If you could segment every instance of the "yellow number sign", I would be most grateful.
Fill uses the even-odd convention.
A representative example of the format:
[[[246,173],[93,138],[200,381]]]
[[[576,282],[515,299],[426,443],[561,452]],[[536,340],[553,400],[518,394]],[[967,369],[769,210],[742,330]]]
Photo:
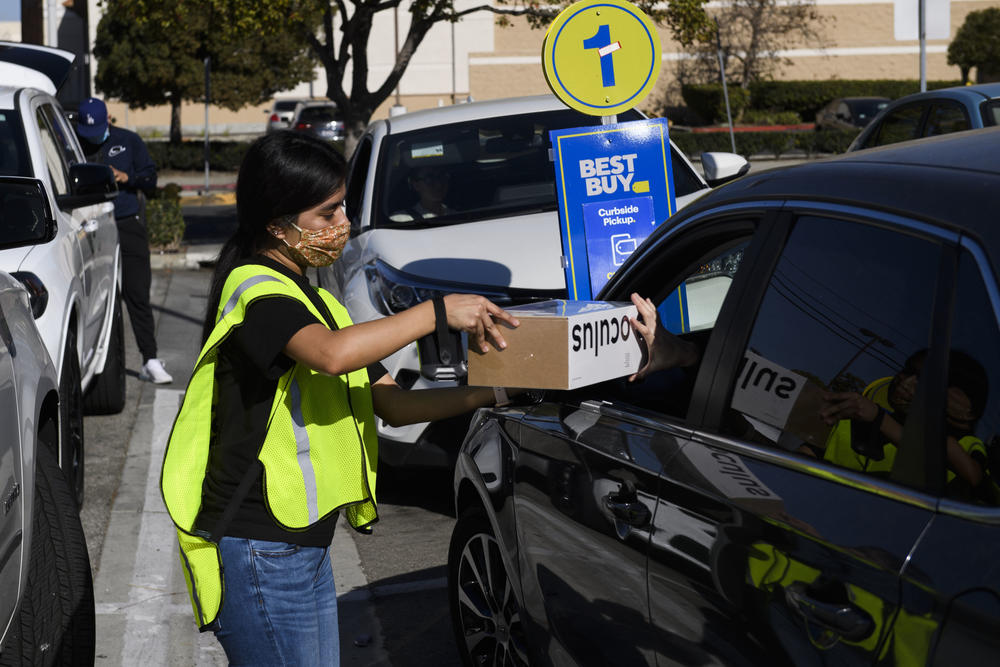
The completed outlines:
[[[597,116],[615,115],[634,107],[650,92],[658,77],[661,61],[661,48],[659,36],[652,22],[638,7],[624,0],[583,0],[572,5],[560,13],[549,27],[544,39],[542,56],[544,73],[551,89],[565,104],[584,113]]]

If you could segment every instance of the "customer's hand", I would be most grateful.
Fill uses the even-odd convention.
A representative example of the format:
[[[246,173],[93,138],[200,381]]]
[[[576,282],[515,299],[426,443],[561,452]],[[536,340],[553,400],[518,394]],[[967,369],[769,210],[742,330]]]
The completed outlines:
[[[648,352],[647,363],[636,373],[629,377],[629,381],[641,380],[650,373],[671,368],[692,366],[698,363],[701,356],[697,346],[690,342],[682,340],[660,325],[656,308],[652,301],[633,292],[631,299],[638,311],[639,319],[630,319],[631,326],[645,341]]]
[[[487,340],[491,341],[497,349],[505,349],[506,343],[495,321],[502,321],[513,327],[518,327],[519,321],[504,310],[484,297],[471,294],[451,294],[444,297],[444,301],[448,324],[450,328],[468,333],[470,337],[469,347],[476,346],[483,354],[489,351]]]

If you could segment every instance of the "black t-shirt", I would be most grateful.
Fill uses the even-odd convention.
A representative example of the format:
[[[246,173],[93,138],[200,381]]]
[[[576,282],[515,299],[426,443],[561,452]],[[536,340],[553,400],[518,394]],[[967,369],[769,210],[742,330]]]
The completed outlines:
[[[254,464],[266,434],[267,422],[279,378],[296,363],[282,352],[290,339],[301,328],[319,322],[300,300],[280,296],[257,299],[247,309],[242,325],[234,329],[220,345],[215,374],[217,394],[208,467],[203,487],[202,507],[195,524],[196,529],[212,533],[249,467]],[[224,532],[226,536],[293,543],[304,546],[328,546],[332,541],[337,513],[333,513],[305,531],[288,531],[279,527],[266,508],[262,488],[262,471],[258,473],[245,498]],[[240,264],[259,264],[280,272],[296,282],[321,314],[329,316],[328,309],[307,279],[269,258],[257,256]],[[372,384],[387,373],[379,362],[368,367],[369,379]]]

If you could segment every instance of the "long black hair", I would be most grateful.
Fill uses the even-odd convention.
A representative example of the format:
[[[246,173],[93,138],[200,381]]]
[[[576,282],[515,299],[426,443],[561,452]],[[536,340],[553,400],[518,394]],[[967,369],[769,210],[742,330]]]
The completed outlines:
[[[221,249],[213,275],[203,327],[202,344],[207,340],[214,326],[222,290],[229,273],[240,262],[264,250],[270,241],[266,225],[289,216],[294,216],[327,200],[345,183],[346,163],[342,155],[331,144],[309,135],[285,130],[268,134],[254,141],[244,157],[239,170],[236,189],[238,229]]]

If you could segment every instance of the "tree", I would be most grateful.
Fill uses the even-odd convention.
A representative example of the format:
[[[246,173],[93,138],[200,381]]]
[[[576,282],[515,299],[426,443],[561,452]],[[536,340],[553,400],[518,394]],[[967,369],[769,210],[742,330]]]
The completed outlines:
[[[824,20],[816,9],[815,0],[790,0],[786,3],[775,0],[732,0],[713,12],[713,17],[717,21],[719,42],[725,59],[727,79],[746,89],[752,81],[769,79],[784,65],[790,63],[789,59],[780,57],[779,52],[793,43],[823,44],[821,31]],[[705,83],[717,80],[719,75],[717,42],[714,31],[709,40],[699,39],[696,45],[696,58],[681,63],[680,76],[684,82]]]
[[[267,101],[276,92],[313,78],[313,64],[306,46],[289,32],[276,32],[265,39],[235,31],[219,30],[219,17],[208,4],[194,0],[151,3],[140,8],[128,0],[107,0],[104,4],[105,13],[99,22],[93,52],[98,61],[96,85],[100,92],[140,108],[162,104],[171,105],[170,141],[181,142],[181,101],[203,101],[205,92],[204,58],[211,58],[211,102],[235,110],[247,105]]]
[[[440,22],[456,22],[474,12],[493,12],[502,24],[517,16],[525,17],[533,27],[545,27],[570,0],[559,0],[543,5],[534,0],[498,0],[496,5],[484,4],[458,9],[453,0],[413,0],[407,7],[411,19],[408,30],[402,38],[395,64],[384,80],[370,88],[368,78],[368,46],[373,20],[381,12],[391,12],[403,4],[400,0],[256,0],[207,0],[221,19],[220,26],[227,33],[253,34],[263,40],[287,30],[308,45],[313,55],[325,70],[328,98],[337,104],[343,114],[346,135],[345,150],[349,155],[375,110],[391,95],[405,72],[413,56],[431,28]],[[678,40],[686,44],[710,34],[710,25],[703,9],[706,0],[672,0],[665,9],[650,0],[641,0],[637,4],[654,19],[667,25]],[[133,0],[130,4],[140,13],[158,12],[163,0]],[[341,19],[335,31],[335,19],[338,15]]]
[[[979,83],[989,81],[1000,80],[1000,8],[994,7],[970,12],[949,46],[947,64],[960,66],[962,83],[968,83],[970,68],[977,67],[977,79]]]

